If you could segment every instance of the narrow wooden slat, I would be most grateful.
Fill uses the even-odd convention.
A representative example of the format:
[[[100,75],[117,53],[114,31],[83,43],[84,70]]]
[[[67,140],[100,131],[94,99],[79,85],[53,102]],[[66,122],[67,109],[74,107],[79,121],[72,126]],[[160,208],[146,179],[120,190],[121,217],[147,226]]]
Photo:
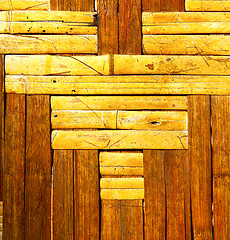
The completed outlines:
[[[40,55],[31,55],[33,56],[25,55],[7,55],[6,58],[6,74],[17,75],[17,74],[26,75],[109,75],[109,65],[108,56],[62,56]]]
[[[100,216],[99,197],[100,192],[99,189],[99,176],[98,155],[98,151],[94,150],[78,151],[74,151],[75,155],[74,192],[75,216],[75,239],[92,239],[99,240],[99,214]]]
[[[71,5],[71,10],[78,11],[95,11],[94,7],[95,3],[95,1],[93,0],[79,0],[75,1],[69,1]]]
[[[0,20],[1,22],[4,21],[2,22],[7,21],[9,20],[9,12],[5,11],[0,11]]]
[[[44,36],[38,35],[16,35],[0,34],[0,53],[5,54],[32,54],[63,53],[90,53],[94,54],[97,53],[97,37],[92,35],[88,36],[80,35],[42,35]]]
[[[192,223],[194,239],[212,239],[212,229],[211,188],[211,159],[210,126],[210,96],[198,96],[188,96],[188,103],[189,104],[188,111],[188,129],[189,135],[188,139],[189,143],[189,154],[191,182],[191,205]]]
[[[176,56],[164,55],[142,56],[114,55],[114,73],[118,75],[131,74],[175,74],[210,75],[230,75],[230,69],[229,65],[230,61],[228,56]]]
[[[148,12],[159,12],[160,10],[160,2],[162,1],[158,0],[154,0],[148,1],[150,0],[142,0],[142,9],[143,13],[141,14]]]
[[[186,10],[187,11],[207,11],[211,12],[216,11],[229,11],[230,9],[230,2],[227,0],[221,1],[223,0],[186,0],[185,4]]]
[[[52,145],[53,149],[188,149],[187,140],[187,131],[159,131],[137,130],[112,130],[90,131],[65,131],[57,130],[52,132]]]
[[[76,128],[93,128],[98,129],[96,128],[107,129],[116,129],[116,121],[117,111],[83,111],[59,110],[55,111],[56,110],[52,111],[51,120],[53,130],[54,129]]]
[[[25,204],[24,200],[25,196],[24,194],[25,180],[25,116],[25,95],[6,94],[6,99],[5,126],[5,150],[4,148],[5,155],[4,159],[3,188],[3,192],[4,210],[3,214],[4,222],[4,234],[3,239],[9,240],[14,239],[25,239],[25,213],[24,208]],[[0,209],[2,210],[2,206]]]
[[[186,0],[160,0],[160,11],[165,11],[163,12],[172,11],[184,11],[184,3],[185,5],[184,1]]]
[[[101,189],[100,195],[101,199],[107,199],[112,200],[110,199],[125,200],[131,200],[144,199],[144,190],[142,189]]]
[[[100,183],[100,188],[103,189],[144,189],[144,178],[101,178]]]
[[[73,151],[69,150],[54,150],[53,169],[54,198],[53,200],[54,216],[53,214],[54,224],[54,240],[63,239],[69,240],[73,240],[74,234],[74,170]]]
[[[230,120],[229,116],[230,110],[230,96],[211,96],[212,130],[212,137],[213,141],[212,146],[212,158],[213,180],[213,202],[214,234],[214,239],[219,239],[228,240],[230,233],[230,211],[229,207],[230,203],[229,179],[230,169],[229,159],[230,151],[229,135],[230,131],[229,126]]]
[[[187,130],[187,112],[183,111],[129,111],[118,111],[117,120],[117,129],[142,129],[163,130]]]
[[[100,174],[103,176],[135,176],[143,176],[143,167],[123,167],[116,166],[118,167],[100,167]]]
[[[187,110],[187,97],[173,96],[170,97],[166,96],[158,96],[160,97],[152,96],[91,96],[78,96],[76,97],[51,97],[51,106],[53,110],[133,110],[138,109],[136,110],[153,109],[174,109]]]
[[[9,0],[1,0],[0,5],[0,10],[49,10],[49,0]]]
[[[48,240],[51,238],[50,232],[51,222],[51,162],[50,129],[50,96],[38,96],[27,96],[27,118],[26,125],[27,123],[26,134],[26,168],[25,180],[26,182],[25,191],[26,231],[26,240],[34,238]]]

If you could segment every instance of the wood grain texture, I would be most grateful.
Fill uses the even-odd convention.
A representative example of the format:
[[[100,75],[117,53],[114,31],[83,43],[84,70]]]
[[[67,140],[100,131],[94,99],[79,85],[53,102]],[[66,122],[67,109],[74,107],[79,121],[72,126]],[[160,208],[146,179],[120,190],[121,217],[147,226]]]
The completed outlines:
[[[36,96],[27,96],[26,143],[26,157],[25,192],[26,230],[26,240],[33,238],[48,240],[52,237],[50,233],[51,229],[51,159],[50,136],[50,96]]]
[[[222,1],[220,0],[186,0],[185,3],[186,12],[187,11],[202,11],[215,12],[215,11],[219,12],[229,11],[230,9],[230,2],[227,0]]]
[[[0,5],[0,10],[36,10],[49,10],[49,0],[10,0],[12,1],[5,0],[1,0]]]
[[[24,95],[6,94],[5,131],[5,142],[4,140],[5,149],[3,183],[3,196],[4,206],[3,213],[4,221],[3,225],[4,229],[4,233],[3,239],[9,240],[18,239],[25,239],[25,204],[24,200],[25,196],[24,188],[25,184],[25,133],[26,131],[25,126],[26,110],[25,97]]]
[[[151,12],[168,12],[173,11],[171,12],[180,11],[184,11],[185,0],[167,0],[169,1],[163,0],[142,0],[142,11]]]
[[[139,200],[144,199],[144,189],[101,189],[100,191],[100,195],[101,199],[106,199],[110,200],[114,199],[119,200]]]
[[[53,208],[54,216],[53,214],[54,223],[53,227],[54,240],[63,239],[70,240],[74,240],[74,170],[73,151],[69,150],[54,150],[53,165]]]
[[[189,147],[190,177],[191,175],[191,205],[192,223],[194,239],[196,240],[203,239],[212,239],[212,229],[211,188],[211,143],[210,141],[211,137],[210,130],[211,126],[210,117],[210,96],[200,96],[196,95],[194,96],[189,96],[188,99],[189,108],[188,106]]]
[[[219,239],[228,240],[230,233],[230,211],[229,207],[230,201],[229,177],[230,171],[229,157],[230,153],[229,136],[230,131],[229,126],[230,120],[229,116],[230,110],[230,100],[229,96],[211,96],[212,130],[212,161],[213,183],[213,201],[214,235],[214,239]]]
[[[75,239],[95,239],[95,240],[99,239],[100,219],[99,221],[100,212],[99,199],[100,195],[99,184],[100,186],[99,179],[98,150],[75,150],[74,153],[75,156],[74,189],[75,219]]]
[[[93,12],[95,10],[94,7],[94,1],[92,0],[76,0],[72,1],[66,0],[50,0],[50,6],[51,10],[56,10],[73,11],[89,11]]]
[[[144,189],[144,178],[111,178],[107,177],[105,178],[101,178],[100,181],[100,188],[103,189]]]

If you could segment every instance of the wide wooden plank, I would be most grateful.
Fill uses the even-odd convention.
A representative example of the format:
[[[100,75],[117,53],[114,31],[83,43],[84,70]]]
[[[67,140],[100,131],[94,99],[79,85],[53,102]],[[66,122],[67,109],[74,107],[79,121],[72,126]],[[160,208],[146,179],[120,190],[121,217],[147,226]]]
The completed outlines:
[[[82,75],[109,75],[109,56],[106,55],[102,56],[63,56],[41,55],[8,55],[5,60],[6,62],[6,74],[11,74],[15,75],[19,74],[24,75]]]
[[[146,56],[141,55],[137,56],[133,55],[132,56],[126,55],[114,55],[114,73],[118,75],[131,74],[172,74],[211,75],[229,75],[230,73],[229,56],[193,56],[157,55],[151,55],[153,56],[145,55]]]
[[[230,165],[229,161],[230,149],[229,137],[230,131],[229,126],[230,120],[229,116],[230,110],[230,96],[211,96],[212,130],[212,137],[213,141],[212,148],[212,162],[213,184],[213,202],[214,234],[214,239],[221,239],[226,240],[229,238],[230,230],[230,211],[229,207],[230,203],[230,194],[229,183]]]
[[[89,131],[65,131],[57,130],[52,132],[52,145],[53,149],[188,149],[187,140],[187,131],[159,131],[137,130],[111,130]]]
[[[55,97],[51,97],[51,108],[54,110],[133,110],[138,109],[136,110],[153,109],[174,109],[187,110],[187,98],[182,96],[151,96],[87,96],[65,97],[57,97],[53,96]]]
[[[75,158],[74,187],[75,223],[75,239],[92,239],[99,240],[99,228],[100,230],[99,222],[100,222],[99,218],[100,214],[99,197],[100,190],[99,189],[99,176],[98,155],[98,151],[94,150],[86,150],[81,151],[74,151]]]
[[[106,199],[113,200],[111,199],[122,200],[131,200],[144,199],[144,189],[101,189],[100,194],[101,199]]]
[[[73,240],[74,234],[74,166],[73,155],[74,157],[73,151],[69,150],[54,150],[53,167],[53,222],[54,220],[53,226],[53,230],[54,240],[63,239],[69,240]]]
[[[4,223],[4,234],[3,239],[9,240],[14,239],[25,239],[25,213],[24,209],[25,205],[25,194],[24,190],[25,186],[25,132],[25,116],[26,112],[25,107],[25,95],[7,94],[6,97],[5,128],[5,150],[4,148],[5,155],[4,159],[3,190],[3,195],[4,207],[3,211]],[[2,209],[1,205],[0,212]]]
[[[189,155],[191,183],[191,205],[192,223],[193,233],[194,239],[212,239],[212,214],[211,179],[211,137],[210,130],[211,132],[210,109],[210,96],[202,96],[196,95],[194,96],[188,96],[188,103],[189,104],[188,111],[188,130],[189,134],[188,138],[189,144]]]
[[[101,178],[100,181],[100,188],[103,189],[144,189],[144,178],[110,178],[106,177],[108,178]]]
[[[117,118],[117,129],[142,129],[163,130],[187,130],[187,112],[183,111],[118,111]]]
[[[167,54],[190,55],[230,55],[230,38],[227,34],[226,36],[220,35],[143,35],[143,50],[144,54],[163,54],[167,55]]]
[[[211,11],[209,12],[218,11],[222,11],[220,12],[226,11],[230,11],[230,2],[227,0],[221,1],[223,0],[186,0],[185,5],[186,11]]]
[[[142,0],[142,11],[153,12],[167,12],[174,11],[172,12],[179,11],[184,11],[184,8],[185,0],[150,0],[152,1],[146,0]]]
[[[44,36],[38,35],[16,35],[0,34],[0,53],[5,54],[32,54],[63,53],[90,53],[94,54],[97,53],[97,37],[92,35],[85,36],[83,35],[42,35]]]
[[[1,0],[0,5],[0,10],[49,10],[49,0],[9,0]]]
[[[143,168],[144,167],[134,167],[130,166],[126,167],[120,166],[115,166],[113,167],[100,167],[100,174],[103,176],[136,176],[143,176],[144,171]]]
[[[35,238],[39,239],[50,240],[52,235],[50,234],[51,228],[51,162],[50,129],[50,96],[36,96],[27,96],[26,143],[26,166],[25,183],[26,181],[25,190],[25,207],[26,219],[25,223],[26,229],[25,228],[26,240]]]

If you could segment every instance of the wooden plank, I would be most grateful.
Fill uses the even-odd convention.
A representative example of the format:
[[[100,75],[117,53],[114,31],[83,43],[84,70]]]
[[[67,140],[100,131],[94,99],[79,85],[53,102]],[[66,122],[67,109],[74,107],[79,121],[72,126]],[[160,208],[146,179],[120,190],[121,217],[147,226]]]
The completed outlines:
[[[114,55],[114,73],[118,75],[131,74],[173,74],[210,75],[230,75],[229,56],[193,56],[157,55],[150,56],[146,55],[135,56],[135,55],[130,56],[126,55]]]
[[[9,19],[9,13],[6,11],[0,11],[0,21],[2,22],[10,20]]]
[[[223,0],[186,0],[185,5],[186,11],[211,11],[209,12],[218,11],[224,12],[222,11],[229,11],[230,9],[230,2],[227,0],[221,1]]]
[[[129,110],[160,109],[174,109],[187,110],[187,102],[186,97],[169,96],[158,96],[160,97],[152,96],[87,96],[65,97],[55,97],[55,96],[51,98],[51,108],[54,110]]]
[[[230,202],[229,179],[230,170],[229,157],[230,152],[229,137],[229,124],[230,120],[229,116],[230,108],[230,100],[229,96],[211,96],[212,130],[212,137],[213,141],[212,146],[212,155],[213,189],[213,202],[214,234],[214,239],[221,239],[226,240],[229,238],[230,230],[229,221],[230,223],[230,211],[229,206]]]
[[[52,132],[52,145],[53,149],[188,149],[187,140],[187,131],[153,131],[143,130],[113,130],[85,131],[67,131],[57,130]]]
[[[83,128],[98,129],[96,128],[105,129],[116,129],[116,125],[117,111],[94,111],[84,110],[80,111],[74,110],[53,110],[51,116],[51,121],[53,130],[54,129],[78,128]]]
[[[6,58],[6,74],[17,75],[17,74],[26,75],[87,75],[109,75],[109,57],[105,55],[106,56],[63,56],[41,55],[7,55]]]
[[[101,178],[100,181],[100,189],[144,189],[144,178]]]
[[[114,167],[100,167],[100,174],[103,176],[143,176],[143,167],[130,167],[116,166]]]
[[[25,202],[26,222],[25,220],[26,228],[26,240],[34,238],[48,240],[51,238],[50,232],[51,222],[51,159],[50,136],[50,96],[34,96],[27,96],[27,118],[26,122],[27,126],[26,131],[26,169],[25,180],[26,184],[25,189]]]
[[[189,143],[189,153],[191,184],[191,203],[192,225],[193,229],[194,239],[212,239],[212,211],[211,207],[212,203],[211,192],[211,145],[210,138],[211,140],[210,129],[210,96],[194,96],[189,96],[188,101],[189,105],[188,110],[188,129],[189,135],[188,139]]]
[[[53,181],[54,187],[53,192],[54,190],[53,203],[53,211],[54,227],[53,229],[54,239],[60,239],[73,240],[74,234],[74,170],[73,151],[69,150],[54,150],[53,167]]]
[[[92,35],[88,36],[80,35],[42,35],[44,36],[38,35],[16,35],[0,34],[0,53],[5,54],[39,54],[56,53],[54,54],[61,53],[90,53],[94,54],[97,53],[97,37]]]
[[[133,130],[137,129],[142,129],[163,130],[187,130],[187,112],[183,111],[118,111],[117,118],[117,129],[133,129]]]
[[[113,200],[111,199],[122,200],[131,200],[144,199],[144,190],[142,189],[101,189],[100,194],[101,199],[106,199]]]
[[[74,176],[75,180],[74,185],[74,193],[75,215],[75,239],[99,239],[99,217],[100,213],[99,198],[99,176],[98,155],[98,151],[94,150],[89,150],[85,151],[74,151],[75,157],[75,169]]]
[[[49,10],[49,0],[10,0],[12,1],[6,0],[1,0],[0,5],[0,10],[36,10]]]
[[[3,211],[4,225],[4,234],[3,239],[9,240],[12,239],[25,239],[25,213],[24,208],[25,204],[24,200],[25,196],[24,192],[25,182],[25,113],[25,95],[7,94],[6,97],[5,128],[5,139],[4,143],[5,147],[4,151],[5,153],[4,161],[3,188],[3,195],[4,207]],[[0,210],[2,210],[1,206]]]

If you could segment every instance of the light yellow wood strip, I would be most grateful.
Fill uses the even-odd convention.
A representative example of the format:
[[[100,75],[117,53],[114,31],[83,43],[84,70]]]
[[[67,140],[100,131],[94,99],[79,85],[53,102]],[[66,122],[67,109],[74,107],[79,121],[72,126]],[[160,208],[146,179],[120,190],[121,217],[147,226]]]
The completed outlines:
[[[5,68],[6,74],[15,75],[21,74],[22,75],[109,75],[109,56],[106,55],[102,56],[63,56],[41,55],[7,55],[5,59]]]
[[[103,176],[135,176],[143,176],[144,174],[144,172],[143,167],[100,167],[100,174]]]
[[[216,11],[221,11],[219,12],[226,11],[230,11],[230,1],[226,0],[207,0],[208,1],[200,0],[197,1],[193,0],[186,0],[185,5],[186,11],[211,11],[209,12]]]
[[[230,55],[230,36],[226,35],[227,36],[219,35],[143,35],[143,50],[144,54],[166,54],[195,55]]]
[[[181,131],[179,130],[186,131],[187,129],[187,112],[185,111],[118,111],[117,120],[117,129],[142,129],[163,130],[172,130]]]
[[[10,28],[10,23],[8,22],[0,22],[0,34],[9,34]],[[2,47],[1,45],[0,47]]]
[[[126,152],[128,153],[118,152],[108,152],[102,151],[104,152],[100,152],[99,159],[100,167],[139,167],[143,168],[143,153],[132,153]]]
[[[125,200],[144,199],[144,189],[102,189],[100,193],[101,199],[110,199]]]
[[[70,96],[62,97],[57,97],[55,96],[51,98],[51,106],[53,110],[136,110],[141,109],[139,110],[150,109],[178,109],[183,110],[187,109],[187,98],[182,96],[76,96],[72,97]]]
[[[144,178],[101,178],[100,181],[100,188],[103,189],[144,189]]]
[[[0,21],[8,21],[9,19],[9,13],[6,11],[0,11]]]
[[[188,149],[187,138],[187,131],[170,131],[136,130],[110,130],[88,131],[66,131],[56,130],[52,132],[52,148],[55,149]]]
[[[164,55],[151,55],[153,56],[145,55],[114,55],[114,73],[118,75],[123,74],[174,74],[209,75],[230,75],[230,58],[227,56],[186,56]]]
[[[51,121],[53,130],[54,129],[78,128],[85,128],[116,129],[116,121],[117,111],[98,111],[84,110],[80,111],[74,110],[66,110],[68,111],[62,110],[53,110],[51,116]]]
[[[85,35],[16,35],[0,34],[0,54],[32,54],[63,53],[89,53],[93,54],[97,53],[97,36],[91,35],[83,36]]]
[[[1,0],[0,3],[0,10],[49,10],[49,0],[9,0]]]

